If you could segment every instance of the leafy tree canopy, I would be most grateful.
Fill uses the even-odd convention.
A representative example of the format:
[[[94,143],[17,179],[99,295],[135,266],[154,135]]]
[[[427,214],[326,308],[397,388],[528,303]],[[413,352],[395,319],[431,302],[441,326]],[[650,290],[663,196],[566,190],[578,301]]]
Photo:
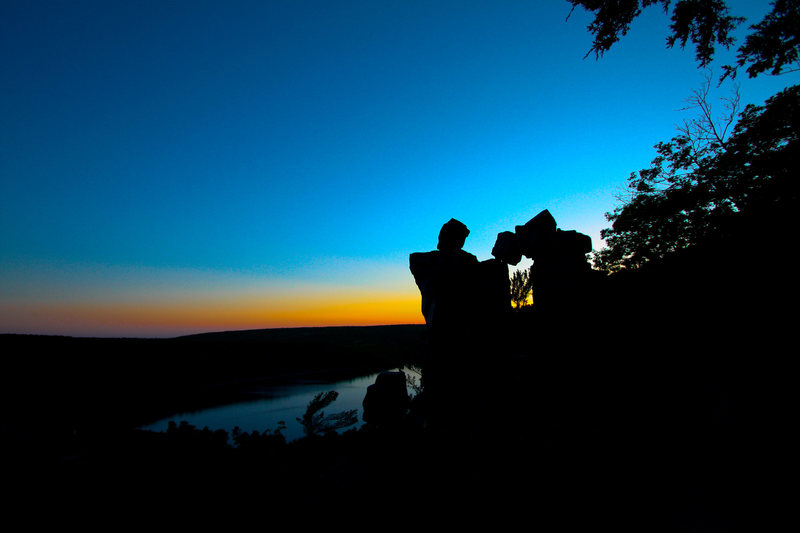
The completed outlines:
[[[800,46],[800,0],[777,0],[773,5],[772,11],[759,23],[752,26],[753,33],[747,36],[744,43],[739,49],[736,66],[740,67],[748,64],[747,70],[749,77],[754,77],[763,72],[768,71],[772,74],[777,74],[798,68],[787,69],[787,65],[796,65],[798,61],[798,50]],[[726,67],[727,73],[735,76],[735,67]]]
[[[748,105],[738,116],[738,121],[727,136],[728,127],[734,122],[738,99],[729,99],[729,115],[719,122],[710,115],[710,106],[706,100],[707,90],[695,92],[694,103],[702,110],[701,118],[686,123],[678,135],[667,142],[656,145],[657,155],[649,167],[629,176],[630,200],[606,216],[613,226],[600,232],[608,247],[595,254],[595,267],[607,271],[641,267],[650,261],[663,258],[671,253],[722,235],[743,223],[779,213],[793,213],[796,208],[800,162],[796,156],[800,151],[800,86],[794,85],[769,98],[763,106]]]
[[[694,92],[690,102],[701,111],[698,118],[685,122],[678,135],[655,146],[657,154],[649,167],[629,176],[628,197],[621,206],[605,216],[613,225],[600,233],[606,241],[606,248],[595,254],[595,266],[606,271],[635,268],[711,238],[718,238],[745,220],[750,222],[777,212],[788,212],[796,206],[798,165],[795,161],[798,148],[798,86],[790,87],[768,99],[764,106],[748,105],[740,114],[738,95],[726,100],[726,114],[722,117],[713,117],[708,99],[710,77],[703,89]],[[587,28],[595,37],[588,55],[593,52],[599,58],[624,36],[645,7],[657,6],[670,16],[671,21],[666,46],[694,44],[698,66],[705,67],[713,60],[717,45],[729,48],[734,45],[733,31],[745,21],[743,17],[731,15],[724,0],[568,0],[574,9],[580,5],[595,16]],[[724,66],[722,79],[736,76],[738,69],[744,67],[751,78],[763,73],[775,75],[797,70],[800,47],[800,0],[775,0],[763,20],[749,27],[750,32],[739,47],[735,64]]]
[[[682,48],[691,40],[696,49],[696,59],[700,67],[708,67],[714,56],[717,44],[729,49],[734,43],[732,32],[746,20],[742,17],[730,15],[726,3],[722,0],[677,0],[674,4],[669,0],[569,0],[574,10],[578,5],[593,13],[595,17],[587,28],[595,37],[587,56],[593,52],[599,58],[627,33],[633,20],[641,14],[643,8],[655,5],[659,6],[668,14],[672,5],[670,32],[665,43],[671,48],[678,42]],[[800,44],[800,0],[777,0],[771,3],[772,9],[762,21],[750,27],[751,32],[739,48],[736,65],[724,67],[723,79],[728,76],[734,77],[738,68],[747,65],[746,70],[750,78],[765,72],[777,74],[796,69]]]

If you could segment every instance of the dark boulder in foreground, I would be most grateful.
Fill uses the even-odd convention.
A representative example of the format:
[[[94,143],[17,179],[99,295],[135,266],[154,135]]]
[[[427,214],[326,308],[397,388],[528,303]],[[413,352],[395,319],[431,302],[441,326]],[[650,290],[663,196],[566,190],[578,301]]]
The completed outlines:
[[[363,418],[366,423],[380,426],[390,426],[399,424],[405,416],[410,400],[407,390],[405,373],[401,371],[386,371],[379,373],[374,384],[368,386],[365,398],[362,403],[364,411]]]

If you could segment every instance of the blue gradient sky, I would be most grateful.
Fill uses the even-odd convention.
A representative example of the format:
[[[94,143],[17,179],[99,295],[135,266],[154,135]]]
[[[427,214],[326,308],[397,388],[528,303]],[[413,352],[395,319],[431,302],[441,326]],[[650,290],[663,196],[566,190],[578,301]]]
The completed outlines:
[[[647,9],[625,38],[599,61],[584,56],[591,45],[587,14],[563,1],[231,1],[42,2],[5,0],[0,6],[0,58],[3,70],[0,147],[0,332],[88,335],[166,336],[210,330],[285,326],[420,322],[418,293],[407,267],[408,253],[434,249],[439,226],[453,216],[472,229],[465,248],[485,260],[497,235],[548,208],[562,227],[590,234],[597,249],[605,212],[612,210],[630,172],[648,166],[656,142],[672,138],[687,96],[704,81],[691,49],[665,49],[668,18],[657,8]],[[758,103],[798,79],[794,74],[740,81],[743,101]],[[768,2],[730,1],[733,12],[756,23],[768,9]],[[734,55],[720,53],[720,65]],[[727,84],[714,94],[728,95]]]

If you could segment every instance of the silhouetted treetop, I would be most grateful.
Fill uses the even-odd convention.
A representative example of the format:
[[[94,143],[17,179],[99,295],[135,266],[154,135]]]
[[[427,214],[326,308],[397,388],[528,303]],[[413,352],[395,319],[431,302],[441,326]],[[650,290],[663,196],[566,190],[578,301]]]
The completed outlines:
[[[800,0],[778,0],[773,3],[773,10],[759,23],[752,26],[753,33],[747,36],[744,43],[739,49],[736,67],[726,67],[727,73],[735,76],[735,69],[748,63],[747,72],[750,77],[754,77],[763,72],[775,75],[785,72],[797,70],[797,67],[788,70],[786,66],[798,63],[798,48],[800,48]]]
[[[526,269],[514,271],[510,279],[510,294],[513,305],[518,309],[526,305],[529,296],[532,290],[532,283],[533,279],[530,274],[530,270]]]
[[[670,34],[667,39],[667,46],[672,47],[678,41],[683,48],[690,39],[697,49],[696,58],[700,66],[706,66],[713,58],[716,43],[729,48],[734,41],[730,34],[745,18],[728,15],[728,7],[720,0],[678,0],[675,4],[671,17]],[[567,0],[573,5],[573,9],[579,5],[595,13],[595,18],[588,28],[595,37],[592,47],[587,55],[593,52],[599,58],[624,36],[627,34],[634,19],[640,15],[643,9],[652,5],[660,5],[666,14],[669,10],[671,0]]]

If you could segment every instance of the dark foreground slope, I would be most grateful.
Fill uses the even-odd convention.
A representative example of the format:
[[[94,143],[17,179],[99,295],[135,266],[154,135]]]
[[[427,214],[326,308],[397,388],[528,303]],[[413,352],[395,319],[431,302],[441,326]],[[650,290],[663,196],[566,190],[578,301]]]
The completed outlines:
[[[441,345],[426,344],[421,327],[329,329],[322,338],[301,330],[277,332],[271,341],[285,357],[262,358],[257,332],[240,332],[163,341],[130,341],[125,364],[75,365],[69,357],[49,369],[51,378],[64,371],[92,390],[89,369],[124,378],[137,397],[154,396],[135,384],[140,379],[156,390],[170,390],[170,402],[192,397],[197,384],[234,384],[241,379],[313,369],[355,368],[381,354],[407,360],[425,354],[450,357],[443,373],[446,393],[436,398],[426,386],[402,422],[393,428],[367,425],[360,431],[287,443],[268,434],[234,450],[219,434],[186,428],[167,435],[133,431],[98,432],[77,456],[39,465],[36,472],[49,481],[50,495],[70,495],[71,509],[92,513],[98,502],[111,507],[194,509],[204,517],[212,509],[231,516],[261,516],[268,522],[284,514],[302,521],[320,517],[331,524],[381,509],[390,520],[445,518],[449,524],[490,516],[501,529],[505,520],[525,520],[525,526],[546,531],[724,531],[736,528],[767,530],[775,508],[788,499],[763,474],[783,471],[793,386],[786,362],[795,356],[784,347],[792,339],[795,316],[784,304],[797,300],[797,283],[786,250],[756,234],[750,243],[737,239],[738,260],[731,260],[731,241],[696,249],[644,270],[601,278],[580,307],[517,314],[501,329],[477,335],[481,342],[471,343],[469,334]],[[188,374],[182,365],[157,366],[166,350],[182,354],[182,361],[199,361]],[[54,379],[65,399],[71,398],[73,381]],[[307,365],[297,365],[290,353],[305,353]],[[149,353],[147,366],[131,354]],[[431,359],[423,359],[423,377],[431,368]],[[61,412],[81,406],[69,399]],[[35,419],[49,427],[44,409]],[[45,457],[25,448],[28,458]],[[12,412],[32,413],[28,405]],[[157,379],[144,370],[158,368]]]

